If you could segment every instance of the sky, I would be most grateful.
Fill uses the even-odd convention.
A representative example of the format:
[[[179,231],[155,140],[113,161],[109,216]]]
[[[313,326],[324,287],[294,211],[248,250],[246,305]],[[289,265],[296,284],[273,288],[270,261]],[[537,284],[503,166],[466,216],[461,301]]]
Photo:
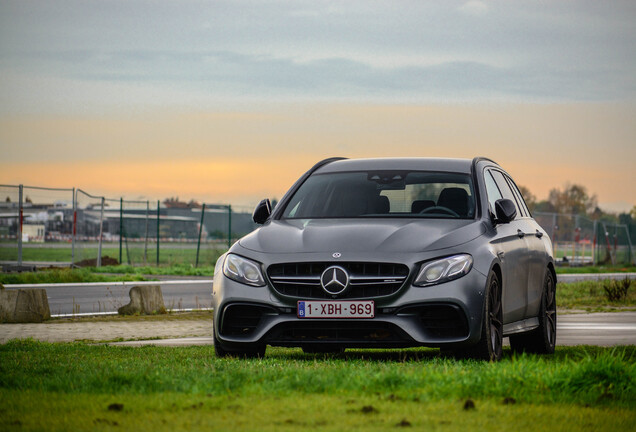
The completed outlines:
[[[90,193],[133,199],[162,199],[170,196],[216,203],[252,206],[264,197],[280,198],[295,179],[319,160],[333,156],[356,157],[491,157],[540,199],[546,198],[550,189],[577,182],[596,195],[602,208],[612,211],[630,210],[636,200],[636,1],[336,1],[64,1],[1,1],[0,6],[0,184],[82,188]]]

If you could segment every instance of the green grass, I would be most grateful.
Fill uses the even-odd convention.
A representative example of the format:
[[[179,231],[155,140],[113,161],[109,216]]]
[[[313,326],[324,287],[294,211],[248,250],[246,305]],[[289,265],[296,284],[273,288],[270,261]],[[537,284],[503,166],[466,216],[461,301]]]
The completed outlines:
[[[52,269],[33,272],[11,273],[0,273],[0,283],[5,284],[33,284],[56,283],[106,282],[125,281],[139,281],[150,280],[138,274],[108,275],[96,274],[87,269]]]
[[[604,280],[602,281],[584,281],[572,283],[557,283],[557,305],[560,310],[565,309],[577,309],[592,312],[610,311],[632,309],[636,309],[636,282],[633,281],[626,298],[622,301],[616,301],[612,302],[607,299],[603,285],[609,281]]]
[[[572,267],[556,266],[556,274],[569,274],[598,273],[623,273],[627,272],[631,273],[636,272],[636,266],[590,266]]]
[[[208,276],[213,277],[214,273],[214,265],[207,265],[196,267],[189,264],[172,264],[174,265],[164,267],[123,265],[113,266],[91,267],[87,268],[92,272],[99,273],[117,273],[126,274],[149,275],[167,275],[190,276]]]
[[[23,261],[70,262],[72,252],[70,244],[58,247],[49,247],[25,246],[22,251]],[[159,262],[160,266],[179,264],[196,264],[196,243],[188,243],[184,248],[160,247],[160,257]],[[200,265],[214,265],[219,256],[228,249],[222,246],[214,245],[203,245],[200,251],[199,260]],[[128,251],[124,246],[122,252],[122,263],[126,264],[129,260],[132,265],[142,265],[144,250],[142,244],[129,245]],[[98,252],[97,246],[93,244],[87,246],[80,243],[75,248],[75,262],[87,259],[96,259]],[[0,261],[17,261],[17,247],[0,242]],[[108,256],[119,259],[119,247],[105,246],[102,250],[102,256]],[[147,254],[147,264],[156,265],[156,248],[154,244],[153,247],[149,247]]]
[[[217,359],[211,347],[148,347],[138,348],[73,344],[53,344],[22,340],[0,345],[0,430],[91,430],[95,429],[166,430],[387,430],[408,423],[416,429],[435,430],[601,430],[633,430],[636,424],[636,347],[563,347],[553,356],[512,355],[507,349],[503,361],[496,364],[447,358],[430,349],[350,351],[340,356],[316,356],[303,354],[299,349],[269,348],[263,360]],[[464,410],[467,399],[474,401],[475,409]],[[112,404],[122,404],[122,411],[107,409]]]

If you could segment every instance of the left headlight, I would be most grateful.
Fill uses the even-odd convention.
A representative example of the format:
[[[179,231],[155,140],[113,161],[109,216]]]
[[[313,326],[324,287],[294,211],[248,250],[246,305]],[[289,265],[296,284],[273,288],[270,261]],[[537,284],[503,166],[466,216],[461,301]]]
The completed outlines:
[[[413,284],[417,286],[429,286],[445,282],[459,278],[467,274],[472,267],[473,259],[471,255],[465,254],[462,254],[427,262],[422,264],[419,272]]]
[[[256,262],[240,256],[232,254],[228,254],[225,258],[223,266],[223,272],[226,277],[241,283],[253,286],[264,286],[265,284],[264,279],[261,272],[260,265]]]

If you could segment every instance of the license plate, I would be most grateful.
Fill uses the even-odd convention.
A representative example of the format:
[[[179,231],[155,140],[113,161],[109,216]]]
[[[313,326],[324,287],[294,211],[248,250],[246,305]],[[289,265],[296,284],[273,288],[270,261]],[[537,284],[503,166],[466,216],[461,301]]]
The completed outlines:
[[[374,301],[298,301],[297,308],[297,314],[298,318],[358,318],[374,318]]]

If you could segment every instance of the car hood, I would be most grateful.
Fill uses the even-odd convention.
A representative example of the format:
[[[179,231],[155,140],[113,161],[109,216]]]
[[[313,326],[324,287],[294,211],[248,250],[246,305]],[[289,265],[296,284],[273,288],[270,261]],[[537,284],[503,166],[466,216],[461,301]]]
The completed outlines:
[[[473,220],[431,219],[399,219],[314,219],[274,220],[238,241],[241,247],[258,252],[286,254],[290,253],[339,252],[367,252],[374,251],[404,253],[412,252],[416,253],[454,247],[472,240],[485,232],[485,227],[483,223]]]

